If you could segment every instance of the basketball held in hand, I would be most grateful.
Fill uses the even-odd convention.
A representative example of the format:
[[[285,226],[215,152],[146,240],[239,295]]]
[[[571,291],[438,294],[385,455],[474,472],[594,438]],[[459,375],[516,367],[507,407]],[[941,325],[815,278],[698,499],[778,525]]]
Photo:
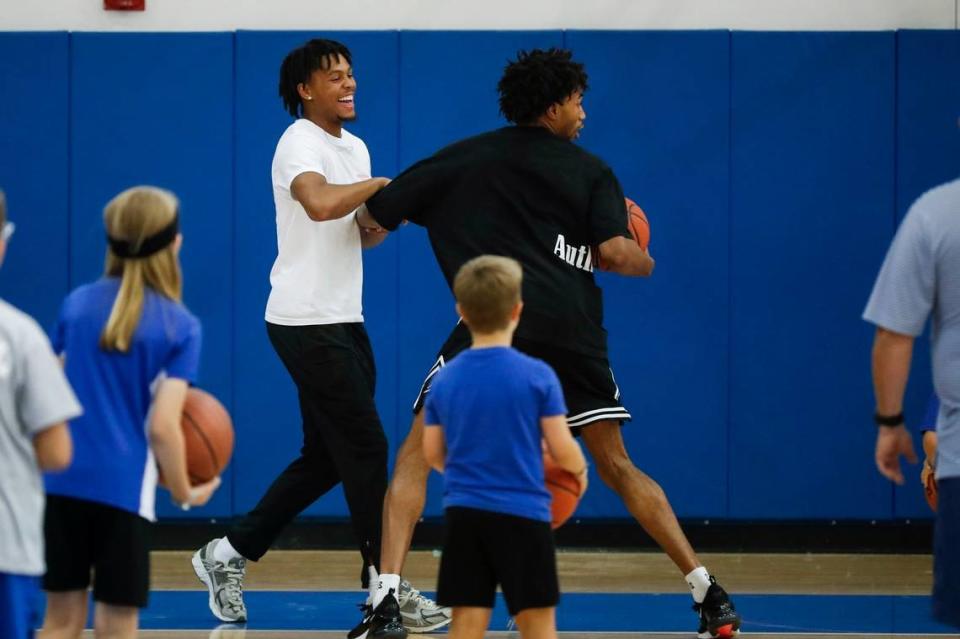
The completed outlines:
[[[210,481],[221,474],[230,461],[234,445],[234,431],[231,418],[224,406],[211,394],[196,388],[190,388],[187,393],[182,413],[181,424],[185,445],[187,472],[191,486],[196,486]],[[159,483],[164,486],[164,481],[161,473]]]
[[[581,495],[581,484],[574,475],[557,465],[549,455],[544,455],[545,484],[552,496],[551,507],[551,525],[553,529],[559,528],[572,516],[576,509]]]
[[[625,198],[625,204],[627,224],[627,229],[634,240],[641,249],[648,250],[650,239],[650,227],[649,222],[643,210],[634,201],[629,198]],[[602,270],[607,270],[607,265],[600,256],[599,247],[596,248],[597,262],[597,266]]]
[[[628,229],[636,243],[644,250],[648,248],[650,240],[650,228],[648,220],[643,210],[634,201],[629,198],[625,198],[625,202],[628,215]]]

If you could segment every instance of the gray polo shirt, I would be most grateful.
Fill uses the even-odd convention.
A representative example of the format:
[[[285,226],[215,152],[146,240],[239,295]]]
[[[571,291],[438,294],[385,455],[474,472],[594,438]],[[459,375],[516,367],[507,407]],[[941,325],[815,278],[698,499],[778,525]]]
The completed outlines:
[[[916,337],[921,333],[928,317],[932,316],[932,354],[935,389],[942,403],[937,421],[938,443],[937,478],[960,476],[960,180],[955,180],[927,192],[915,202],[902,222],[889,250],[864,313],[864,319],[890,331]]]
[[[32,438],[45,429],[79,415],[81,408],[44,333],[33,319],[0,299],[0,573],[37,576],[44,573],[43,531],[44,493],[41,473],[38,467]]]

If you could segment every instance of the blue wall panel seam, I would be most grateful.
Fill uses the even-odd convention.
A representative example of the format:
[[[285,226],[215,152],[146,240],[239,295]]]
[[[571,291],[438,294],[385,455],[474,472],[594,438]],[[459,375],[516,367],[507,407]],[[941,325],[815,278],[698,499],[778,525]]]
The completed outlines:
[[[891,236],[895,234],[899,192],[898,178],[899,174],[899,164],[898,160],[899,154],[898,144],[899,126],[899,47],[900,35],[898,30],[893,36],[894,40],[893,63],[893,152],[893,198],[891,210],[891,221],[892,225]],[[897,512],[897,500],[896,485],[891,482],[889,486],[890,504],[890,517],[895,519]]]
[[[66,199],[67,215],[67,245],[66,249],[67,261],[67,293],[73,289],[73,257],[72,253],[73,207],[72,161],[73,143],[73,110],[72,106],[73,94],[73,34],[67,31],[67,104],[68,112],[66,116],[66,166],[67,195]]]
[[[727,200],[727,316],[726,380],[726,417],[725,421],[726,443],[726,497],[724,505],[725,517],[729,518],[731,510],[732,426],[732,375],[733,305],[732,250],[733,228],[733,81],[733,32],[727,31],[728,57],[728,98],[727,179],[728,183]]]
[[[230,286],[231,296],[229,369],[230,373],[230,394],[228,399],[231,412],[235,411],[236,383],[236,334],[237,326],[236,291],[237,207],[237,141],[238,137],[237,118],[237,31],[231,33],[232,87],[233,96],[231,114],[231,153],[230,220],[231,249],[229,258],[230,262]],[[236,467],[231,468],[229,488],[229,512],[233,515],[237,515],[236,502]]]
[[[395,392],[394,400],[395,412],[393,423],[393,428],[397,444],[395,451],[399,452],[399,447],[404,437],[402,430],[402,410],[401,397],[404,396],[401,386],[400,321],[401,307],[401,253],[402,245],[399,240],[395,237],[395,266],[394,270],[395,284],[395,305],[394,338],[395,350],[393,359]],[[402,102],[404,77],[402,72],[403,38],[402,32],[398,30],[396,34],[396,51],[397,92],[396,96],[397,124],[395,134],[396,143],[395,154],[395,170],[398,175],[403,170],[401,149],[402,145],[401,125],[402,119]]]

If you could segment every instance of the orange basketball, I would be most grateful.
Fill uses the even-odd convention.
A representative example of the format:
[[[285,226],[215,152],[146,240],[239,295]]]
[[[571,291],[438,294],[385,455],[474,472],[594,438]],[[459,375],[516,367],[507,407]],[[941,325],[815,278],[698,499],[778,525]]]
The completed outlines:
[[[627,216],[627,228],[636,243],[644,250],[648,249],[650,238],[650,229],[648,220],[643,210],[634,201],[629,198],[625,198],[625,205]],[[607,270],[607,266],[599,255],[599,248],[595,247],[597,266],[602,270]]]
[[[230,415],[221,403],[212,395],[199,389],[192,388],[188,391],[183,411],[181,424],[185,441],[188,474],[192,485],[197,485],[211,480],[222,473],[230,460],[234,444],[234,432]]]
[[[576,509],[580,498],[581,488],[580,483],[574,475],[558,466],[549,455],[544,455],[545,483],[552,496],[551,509],[552,528],[556,529],[563,525],[572,515]]]
[[[924,462],[921,474],[921,484],[923,485],[925,498],[929,506],[933,512],[937,512],[938,502],[938,486],[934,471],[928,460]]]
[[[935,460],[937,455],[937,437],[935,431],[926,431],[923,435],[922,444],[926,457],[924,461],[920,479],[924,489],[924,494],[927,502],[932,511],[936,512],[938,507],[938,487],[932,460]]]
[[[633,201],[629,198],[625,198],[626,207],[628,215],[628,229],[636,242],[643,249],[647,250],[650,240],[650,230],[649,223],[645,214],[641,208]]]

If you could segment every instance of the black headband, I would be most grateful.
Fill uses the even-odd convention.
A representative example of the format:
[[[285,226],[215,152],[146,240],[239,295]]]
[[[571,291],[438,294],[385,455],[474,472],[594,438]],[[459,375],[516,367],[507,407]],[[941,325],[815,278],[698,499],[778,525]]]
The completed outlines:
[[[175,239],[179,231],[179,216],[175,215],[172,221],[165,227],[153,235],[149,236],[138,245],[128,241],[112,238],[108,235],[107,240],[111,250],[117,257],[128,259],[140,259],[150,257],[170,245]]]

